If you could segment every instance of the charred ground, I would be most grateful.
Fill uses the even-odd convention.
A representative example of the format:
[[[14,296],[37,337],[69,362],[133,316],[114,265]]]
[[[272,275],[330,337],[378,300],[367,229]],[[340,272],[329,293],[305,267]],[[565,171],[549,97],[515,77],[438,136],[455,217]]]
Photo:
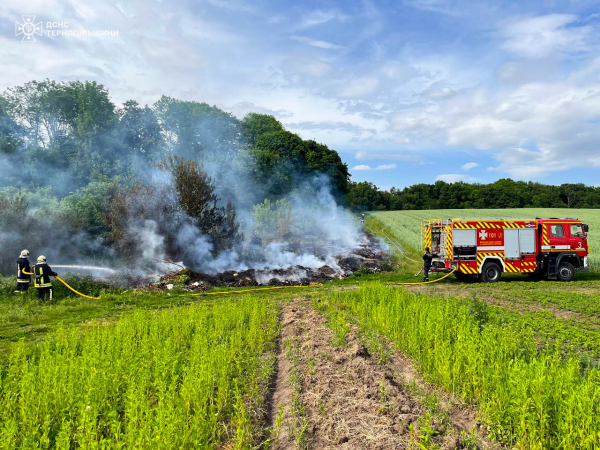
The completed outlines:
[[[314,256],[324,263],[319,267],[307,267],[300,265],[295,265],[285,268],[265,268],[257,269],[251,268],[239,271],[229,270],[214,274],[196,272],[188,268],[182,270],[171,272],[161,277],[159,281],[148,285],[147,289],[166,289],[176,287],[188,290],[205,290],[211,287],[287,286],[300,286],[340,279],[358,272],[378,273],[390,268],[390,256],[378,238],[368,234],[362,234],[360,244],[355,248],[345,248],[329,257],[332,251],[324,246],[311,246],[310,251],[314,252]],[[298,247],[293,250],[299,254],[305,253],[309,249]]]

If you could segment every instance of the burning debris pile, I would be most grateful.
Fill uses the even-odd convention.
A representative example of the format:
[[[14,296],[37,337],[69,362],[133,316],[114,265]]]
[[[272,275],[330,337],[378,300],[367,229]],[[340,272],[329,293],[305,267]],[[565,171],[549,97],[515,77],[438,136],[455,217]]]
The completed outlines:
[[[294,286],[314,284],[342,278],[358,271],[381,272],[389,259],[388,254],[377,239],[371,236],[364,234],[359,245],[352,249],[344,249],[323,261],[323,266],[313,268],[297,265],[290,266],[286,268],[265,268],[255,269],[251,268],[239,271],[229,270],[212,275],[193,271],[187,268],[177,272],[172,272],[162,277],[159,281],[148,286],[151,289],[171,289],[175,287],[191,290],[205,290],[213,286],[226,287],[275,286]],[[326,249],[321,249],[315,256],[327,255]]]

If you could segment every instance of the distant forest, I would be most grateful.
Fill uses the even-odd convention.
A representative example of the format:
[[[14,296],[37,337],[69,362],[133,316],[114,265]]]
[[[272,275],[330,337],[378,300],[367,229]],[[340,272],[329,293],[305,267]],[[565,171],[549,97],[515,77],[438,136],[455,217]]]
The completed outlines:
[[[448,183],[439,181],[434,184],[418,184],[402,189],[393,188],[389,191],[380,190],[373,183],[367,182],[351,183],[348,199],[351,208],[358,211],[405,210],[450,209],[493,209],[534,207],[543,208],[600,208],[600,187],[587,186],[583,184],[563,184],[558,186],[532,182],[514,181],[510,179],[502,179],[490,184]]]

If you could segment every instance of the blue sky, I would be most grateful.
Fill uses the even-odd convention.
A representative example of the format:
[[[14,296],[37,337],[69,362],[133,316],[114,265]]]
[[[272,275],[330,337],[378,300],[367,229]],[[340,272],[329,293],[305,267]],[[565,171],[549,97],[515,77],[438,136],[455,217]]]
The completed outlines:
[[[214,104],[240,117],[251,111],[273,114],[290,130],[338,150],[351,169],[353,180],[368,180],[385,189],[438,180],[488,182],[505,177],[549,183],[578,182],[600,185],[600,5],[591,1],[496,1],[484,2],[432,0],[381,1],[258,1],[217,0],[195,1],[129,1],[33,0],[26,3],[10,0],[0,4],[0,90],[34,79],[94,79],[107,86],[117,104],[132,98],[142,103],[154,103],[162,94]],[[118,30],[118,36],[39,36],[34,43],[22,43],[13,26],[25,14],[36,15],[36,22],[69,22],[69,30]]]

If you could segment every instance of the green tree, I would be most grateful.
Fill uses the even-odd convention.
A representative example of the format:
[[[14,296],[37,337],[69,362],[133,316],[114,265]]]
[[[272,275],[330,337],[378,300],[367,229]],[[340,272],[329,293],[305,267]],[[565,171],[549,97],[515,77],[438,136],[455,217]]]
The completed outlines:
[[[114,180],[115,181],[93,182],[61,200],[60,207],[64,222],[74,233],[78,230],[85,230],[91,237],[104,237],[110,230],[104,221],[107,210],[109,195],[114,185],[118,181]]]
[[[381,191],[371,182],[364,181],[364,182],[351,183],[348,199],[349,206],[354,210],[359,211],[368,211],[385,210],[389,208],[389,194],[383,191]]]
[[[313,140],[304,141],[306,147],[305,154],[305,158],[308,171],[316,173],[322,173],[328,176],[331,182],[332,186],[336,189],[337,193],[346,194],[349,192],[349,184],[350,176],[347,164],[343,163],[340,156],[336,151],[329,149],[326,145],[317,143]]]
[[[306,174],[307,170],[305,158],[306,154],[306,144],[299,136],[288,131],[282,130],[263,134],[257,138],[255,146],[250,151],[254,162],[253,175],[255,183],[265,187],[267,196],[279,197],[288,194],[294,186],[294,181]]]
[[[242,124],[246,140],[250,147],[254,146],[257,138],[266,133],[281,131],[283,130],[282,124],[271,115],[261,114],[252,112],[247,114],[242,120]]]
[[[11,154],[15,153],[23,141],[22,129],[11,117],[8,112],[8,102],[4,97],[0,96],[0,154]]]
[[[132,99],[124,103],[123,107],[118,111],[120,120],[119,125],[119,134],[125,147],[136,153],[140,153],[145,154],[150,160],[158,153],[163,143],[160,124],[153,110],[147,106],[141,108],[137,102]]]
[[[224,160],[236,155],[241,147],[242,127],[239,120],[231,114],[223,111],[215,106],[211,106],[205,103],[178,100],[171,97],[164,96],[152,106],[162,127],[163,136],[168,147],[171,151],[188,158],[201,158],[205,160],[210,157],[218,157]]]
[[[59,83],[55,81],[46,80],[28,82],[21,86],[10,88],[5,92],[6,104],[11,115],[17,124],[25,130],[27,137],[34,145],[38,145],[46,149],[63,141],[71,130],[72,126],[69,120],[74,113],[73,100],[65,83]]]
[[[178,195],[179,208],[185,212],[193,221],[194,225],[205,235],[210,236],[215,254],[223,250],[232,248],[240,242],[241,238],[239,231],[239,225],[236,220],[236,213],[230,202],[224,207],[218,206],[219,200],[216,194],[212,180],[199,164],[194,161],[170,156],[161,164],[161,168],[173,174],[174,187]]]
[[[89,139],[98,133],[110,129],[116,122],[118,118],[115,106],[110,100],[108,92],[104,86],[95,82],[84,81],[86,82],[75,81],[67,84],[65,88],[67,94],[70,99],[70,106],[73,108],[65,112],[67,120],[77,135],[81,139]]]

